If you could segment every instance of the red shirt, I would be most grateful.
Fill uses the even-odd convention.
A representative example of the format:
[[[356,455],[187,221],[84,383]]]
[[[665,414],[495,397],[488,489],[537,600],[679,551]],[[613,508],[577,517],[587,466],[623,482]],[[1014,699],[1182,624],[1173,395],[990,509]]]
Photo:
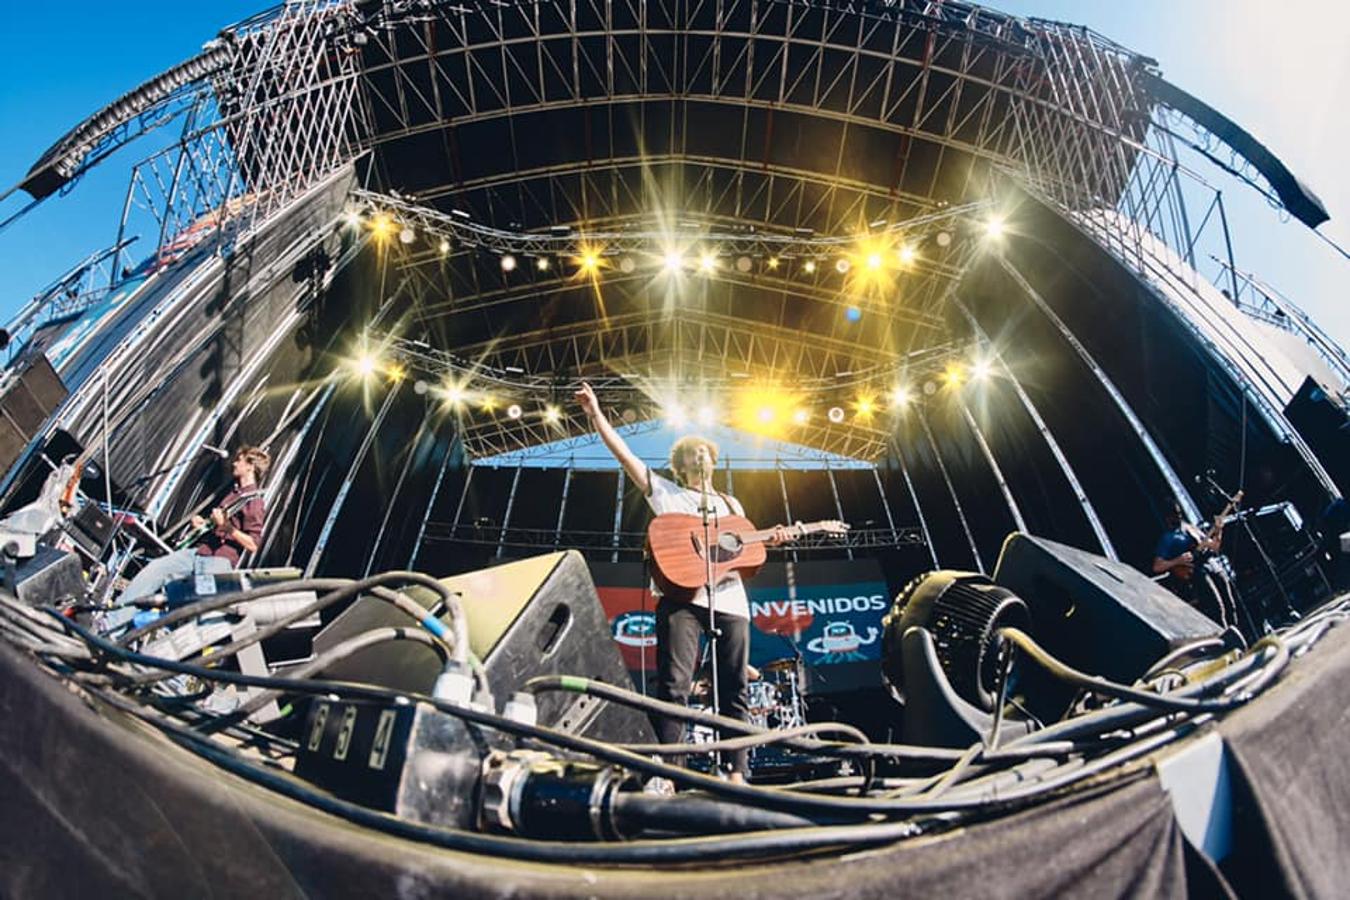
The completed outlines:
[[[253,494],[232,513],[227,515],[225,524],[206,533],[196,545],[196,555],[201,556],[213,556],[229,559],[231,566],[237,566],[245,548],[230,537],[236,529],[252,538],[256,545],[260,543],[265,514],[265,508],[261,493],[252,488],[242,492],[237,486],[220,502],[219,507],[228,512],[244,495]]]

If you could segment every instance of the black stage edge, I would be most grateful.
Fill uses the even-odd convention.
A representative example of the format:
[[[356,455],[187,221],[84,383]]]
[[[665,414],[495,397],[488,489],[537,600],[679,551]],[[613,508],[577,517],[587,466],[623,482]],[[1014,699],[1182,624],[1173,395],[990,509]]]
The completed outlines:
[[[1335,825],[1350,801],[1350,765],[1341,751],[1350,735],[1350,717],[1342,700],[1350,686],[1350,628],[1334,628],[1305,658],[1294,661],[1283,682],[1220,726],[1236,757],[1240,796],[1235,853],[1223,877],[1186,843],[1158,777],[1147,767],[1096,790],[947,834],[839,857],[780,861],[700,870],[574,868],[512,862],[437,849],[382,835],[317,812],[221,771],[116,712],[99,711],[61,680],[42,671],[32,659],[0,644],[0,752],[8,782],[0,808],[0,893],[7,897],[114,896],[542,896],[735,898],[781,896],[888,897],[937,893],[965,898],[1022,896],[1159,897],[1245,895],[1334,895],[1350,874],[1350,832]]]

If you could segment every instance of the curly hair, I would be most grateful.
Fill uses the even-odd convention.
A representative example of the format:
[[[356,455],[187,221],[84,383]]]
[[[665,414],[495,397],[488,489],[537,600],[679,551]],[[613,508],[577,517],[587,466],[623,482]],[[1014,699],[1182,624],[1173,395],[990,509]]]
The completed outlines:
[[[262,448],[252,445],[241,445],[234,453],[233,459],[243,459],[253,466],[256,482],[261,483],[264,479],[270,467],[271,459],[270,454]]]
[[[713,466],[718,462],[719,450],[717,444],[709,439],[695,435],[687,435],[678,439],[671,445],[669,453],[669,464],[677,479],[683,484],[689,483],[685,476],[683,462],[683,456],[686,450],[692,450],[701,445],[707,447]]]

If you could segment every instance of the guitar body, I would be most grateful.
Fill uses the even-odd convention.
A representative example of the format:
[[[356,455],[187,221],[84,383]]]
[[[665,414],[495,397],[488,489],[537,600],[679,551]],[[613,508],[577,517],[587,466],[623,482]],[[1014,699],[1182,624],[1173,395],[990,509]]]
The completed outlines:
[[[704,551],[704,528],[701,516],[675,513],[666,513],[655,517],[650,524],[647,536],[647,546],[653,562],[653,576],[664,595],[688,600],[706,583],[706,555]],[[766,549],[762,540],[743,542],[739,535],[754,532],[756,527],[746,518],[739,516],[720,516],[710,530],[712,539],[713,583],[718,583],[733,572],[740,572],[744,579],[753,576],[766,562]]]

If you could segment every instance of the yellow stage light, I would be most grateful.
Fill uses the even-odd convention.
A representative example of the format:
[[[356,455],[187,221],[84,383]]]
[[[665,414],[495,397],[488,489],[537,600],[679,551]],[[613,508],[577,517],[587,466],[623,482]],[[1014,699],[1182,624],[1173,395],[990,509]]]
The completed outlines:
[[[665,253],[663,259],[663,265],[665,270],[670,273],[676,273],[682,270],[684,263],[684,257],[677,251],[672,250]]]
[[[583,247],[576,261],[581,274],[591,277],[597,277],[603,262],[600,249]]]
[[[772,424],[776,417],[773,407],[764,406],[759,408],[756,412],[756,417],[761,424],[767,425]]]
[[[536,265],[537,270],[541,272],[548,271],[550,267],[550,260],[546,257],[542,256],[537,258]]]
[[[559,408],[553,405],[547,405],[544,410],[543,414],[545,421],[551,424],[557,424],[561,418],[561,412]]]
[[[395,227],[393,219],[387,213],[378,213],[371,219],[370,224],[372,234],[379,239],[385,239],[391,235]]]
[[[949,387],[957,387],[961,385],[965,379],[966,374],[964,369],[960,364],[952,363],[947,366],[943,374],[943,379]]]
[[[807,259],[803,264],[803,271],[807,274],[813,274],[816,270],[816,264],[814,260]]]
[[[851,269],[851,263],[847,258],[841,257],[836,261],[835,266],[836,271],[841,274],[845,274]]]
[[[713,272],[717,267],[718,263],[716,255],[708,251],[701,253],[699,264],[699,270],[706,274]]]
[[[913,264],[917,256],[916,251],[913,246],[906,244],[900,248],[897,255],[901,265],[906,266]]]
[[[374,355],[368,352],[363,352],[356,358],[355,365],[357,371],[363,378],[374,374],[378,367],[378,361]]]
[[[799,408],[793,412],[792,420],[795,425],[805,425],[809,419],[809,412],[805,409]]]
[[[767,261],[767,265],[768,269],[775,271],[779,268],[779,261],[778,257],[774,256],[775,257],[770,257]]]
[[[882,268],[883,261],[880,253],[875,251],[868,254],[866,258],[866,264],[868,269],[873,272],[878,271]]]
[[[445,388],[445,404],[451,408],[459,408],[464,404],[466,397],[465,391],[461,385],[451,384]]]
[[[890,402],[893,407],[900,408],[906,406],[909,402],[911,398],[909,390],[902,386],[897,386],[892,391],[890,395]]]
[[[449,240],[442,239],[439,243],[439,251],[443,256],[449,254],[451,247]]]
[[[490,395],[484,395],[480,400],[479,405],[481,410],[486,413],[494,411],[498,404],[496,399]]]
[[[871,417],[875,411],[875,400],[871,397],[859,397],[855,403],[855,411],[858,418],[862,419],[866,419]]]

